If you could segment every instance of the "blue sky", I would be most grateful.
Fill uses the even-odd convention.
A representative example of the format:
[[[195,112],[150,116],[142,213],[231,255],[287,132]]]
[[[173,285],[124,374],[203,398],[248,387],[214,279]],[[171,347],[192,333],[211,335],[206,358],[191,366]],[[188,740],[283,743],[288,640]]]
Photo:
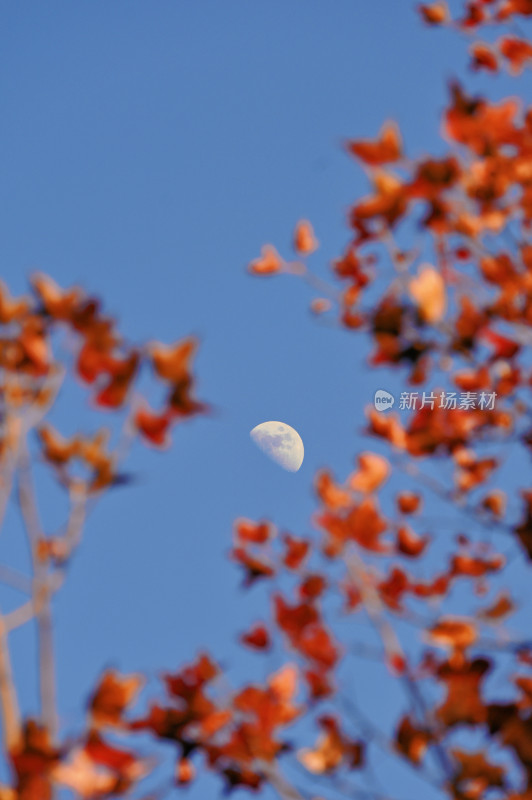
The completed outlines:
[[[78,722],[82,700],[104,666],[111,663],[124,671],[174,669],[204,645],[231,664],[239,658],[233,640],[264,607],[259,594],[243,601],[237,572],[226,558],[235,517],[270,517],[292,532],[307,532],[314,503],[310,484],[317,468],[328,464],[340,477],[352,468],[356,452],[368,446],[359,437],[364,408],[382,381],[363,367],[363,340],[320,324],[308,313],[309,289],[293,279],[259,280],[246,275],[245,266],[268,240],[287,254],[295,221],[310,218],[323,245],[311,262],[322,276],[349,239],[344,217],[349,203],[366,191],[365,176],[341,149],[346,137],[374,136],[385,118],[398,119],[411,155],[441,149],[438,116],[445,99],[445,81],[466,64],[464,48],[454,36],[423,29],[410,2],[334,0],[248,2],[244,0],[71,2],[4,4],[0,48],[1,275],[15,293],[23,291],[30,271],[43,269],[63,285],[79,283],[101,296],[130,339],[173,341],[194,332],[203,342],[197,364],[200,396],[213,404],[217,413],[177,429],[172,450],[161,455],[136,447],[129,465],[138,482],[107,497],[91,518],[83,545],[56,608],[61,716],[67,728]],[[284,473],[252,446],[248,434],[253,425],[275,418],[296,426],[305,441],[306,459],[298,474]],[[26,709],[34,707],[33,652],[28,631],[13,636],[16,668]],[[56,422],[67,433],[97,421],[87,408],[80,417],[65,400]],[[0,544],[1,560],[22,565],[24,556],[9,528]],[[52,494],[41,500],[53,526],[58,521]],[[495,94],[507,90],[507,81],[495,81]],[[87,396],[77,387],[67,399]]]

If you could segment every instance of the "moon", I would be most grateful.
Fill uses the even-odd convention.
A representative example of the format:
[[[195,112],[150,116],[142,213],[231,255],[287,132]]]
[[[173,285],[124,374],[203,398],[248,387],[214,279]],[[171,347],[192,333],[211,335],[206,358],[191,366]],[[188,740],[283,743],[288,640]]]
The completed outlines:
[[[258,425],[251,430],[250,436],[254,443],[270,458],[287,471],[296,472],[301,467],[304,456],[304,448],[302,439],[296,430],[287,424],[277,421],[268,421]]]

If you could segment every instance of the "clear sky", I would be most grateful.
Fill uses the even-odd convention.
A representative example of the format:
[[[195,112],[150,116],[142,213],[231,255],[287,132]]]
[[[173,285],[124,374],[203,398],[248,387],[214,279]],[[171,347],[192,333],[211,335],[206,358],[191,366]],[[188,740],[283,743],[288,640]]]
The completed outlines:
[[[465,48],[450,34],[424,30],[409,0],[257,0],[59,1],[3,4],[0,37],[0,227],[1,276],[16,294],[25,289],[28,273],[39,268],[64,285],[79,283],[101,296],[130,339],[172,341],[193,332],[202,340],[197,366],[199,395],[214,405],[217,413],[176,429],[172,451],[158,455],[137,447],[129,464],[138,483],[110,494],[93,514],[82,546],[56,608],[61,717],[68,728],[76,725],[82,702],[103,667],[111,663],[123,671],[175,669],[205,645],[228,665],[243,658],[232,643],[264,607],[260,591],[242,600],[238,573],[227,559],[234,517],[269,517],[294,533],[307,531],[314,506],[311,484],[315,470],[327,464],[341,477],[351,469],[357,451],[368,446],[360,437],[364,408],[381,381],[363,367],[363,340],[320,324],[308,313],[309,289],[291,278],[264,280],[248,277],[245,267],[268,240],[288,255],[293,226],[300,217],[312,220],[322,246],[311,262],[322,276],[350,238],[344,217],[349,203],[366,191],[365,176],[341,149],[346,137],[374,136],[385,118],[398,119],[410,154],[441,150],[438,115],[445,101],[445,81],[466,65]],[[298,474],[283,472],[251,445],[248,433],[253,426],[273,418],[296,426],[305,442],[306,458]],[[27,631],[12,637],[25,708],[33,708],[32,649]],[[0,544],[1,560],[20,564],[22,557],[9,530]],[[57,426],[70,434],[80,422],[66,402]],[[508,90],[505,79],[495,79],[495,94]],[[52,500],[43,498],[45,510],[55,520]],[[264,666],[254,659],[253,670],[258,678]]]

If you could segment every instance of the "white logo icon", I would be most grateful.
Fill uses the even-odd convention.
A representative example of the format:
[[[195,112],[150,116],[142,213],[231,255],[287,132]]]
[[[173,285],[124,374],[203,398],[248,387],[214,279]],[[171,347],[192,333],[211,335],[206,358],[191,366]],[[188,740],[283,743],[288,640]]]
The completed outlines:
[[[393,407],[395,400],[394,396],[390,393],[386,391],[381,389],[376,391],[374,397],[374,402],[375,408],[379,411],[385,411],[390,409]]]

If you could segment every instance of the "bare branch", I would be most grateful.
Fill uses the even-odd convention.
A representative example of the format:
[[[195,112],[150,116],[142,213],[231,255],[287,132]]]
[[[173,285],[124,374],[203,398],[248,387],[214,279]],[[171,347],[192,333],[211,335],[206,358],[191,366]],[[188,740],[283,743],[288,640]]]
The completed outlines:
[[[7,632],[5,628],[3,617],[0,616],[0,705],[3,727],[3,731],[6,748],[8,752],[14,749],[19,744],[21,731],[20,713],[13,679],[7,639]]]
[[[266,776],[269,782],[274,789],[283,800],[306,800],[300,792],[296,788],[291,785],[281,773],[277,765],[266,762],[261,762],[260,767],[261,772]]]
[[[4,616],[4,623],[6,634],[22,626],[33,619],[34,619],[36,614],[34,600],[30,600]]]
[[[5,565],[0,565],[0,583],[10,587],[28,595],[32,593],[32,583],[31,578]]]
[[[20,447],[18,479],[19,503],[27,534],[32,557],[34,578],[33,597],[37,623],[41,709],[43,719],[53,739],[57,736],[58,726],[56,698],[55,671],[50,600],[52,594],[46,564],[39,559],[38,551],[39,543],[44,537],[38,513],[31,472],[30,459],[26,441]]]
[[[386,653],[390,656],[397,655],[404,658],[403,651],[394,629],[385,618],[383,605],[375,587],[368,579],[364,563],[358,553],[353,549],[346,558],[347,567],[353,580],[359,589],[362,600],[369,617],[382,639]],[[430,719],[427,707],[423,697],[416,683],[407,672],[402,678],[405,687],[414,705],[428,726],[434,729],[434,721]],[[453,768],[446,750],[439,742],[435,740],[433,747],[444,776],[450,781],[453,774]]]

